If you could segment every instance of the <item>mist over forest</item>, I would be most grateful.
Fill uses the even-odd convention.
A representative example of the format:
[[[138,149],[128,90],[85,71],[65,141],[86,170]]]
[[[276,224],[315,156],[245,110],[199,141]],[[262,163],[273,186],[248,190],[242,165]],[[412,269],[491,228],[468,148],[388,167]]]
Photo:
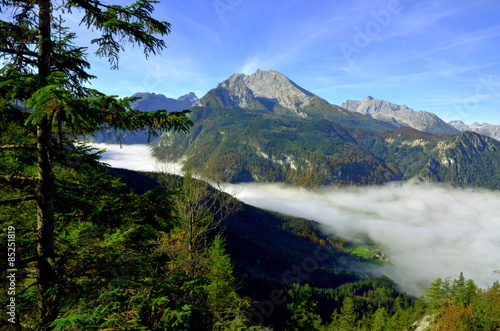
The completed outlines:
[[[393,263],[388,263],[381,269],[371,271],[385,274],[396,281],[402,289],[419,296],[436,277],[454,278],[462,271],[467,278],[473,278],[479,286],[485,287],[499,279],[500,257],[495,249],[500,245],[500,223],[497,218],[500,213],[500,192],[486,190],[454,188],[433,184],[408,182],[404,183],[391,183],[383,186],[306,189],[279,184],[249,184],[227,185],[228,192],[236,192],[239,199],[251,205],[320,222],[325,232],[335,234],[353,242],[377,244]],[[148,145],[112,145],[96,144],[97,148],[106,148],[107,152],[103,156],[103,161],[114,167],[148,171],[163,169],[179,172],[179,164],[161,165],[152,157]]]
[[[381,272],[392,278],[406,291],[418,295],[436,278],[456,277],[461,271],[468,277],[475,279],[480,286],[490,285],[500,277],[493,272],[500,267],[500,257],[495,253],[500,241],[500,224],[497,219],[500,214],[500,193],[483,190],[460,189],[421,183],[394,183],[383,186],[336,188],[325,188],[313,190],[274,184],[251,184],[239,185],[241,192],[238,198],[252,205],[314,220],[321,223],[325,232],[330,232],[355,242],[364,243],[369,242],[380,246],[394,264],[387,264]]]

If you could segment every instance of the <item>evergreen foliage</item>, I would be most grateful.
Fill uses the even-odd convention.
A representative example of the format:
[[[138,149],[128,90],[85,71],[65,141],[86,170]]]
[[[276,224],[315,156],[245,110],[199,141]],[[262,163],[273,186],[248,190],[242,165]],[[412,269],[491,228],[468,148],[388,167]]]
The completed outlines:
[[[353,127],[328,117],[295,117],[261,109],[219,107],[194,107],[190,116],[195,124],[189,135],[164,135],[154,144],[153,155],[169,161],[186,160],[186,167],[201,176],[215,181],[244,182],[283,182],[306,187],[331,184],[348,185],[355,184],[368,185],[415,178],[423,181],[442,182],[457,186],[470,186],[496,189],[500,188],[500,142],[471,132],[450,136],[425,133],[407,127],[392,131],[372,131],[366,128]]]
[[[423,316],[423,307],[418,300],[397,291],[394,283],[385,277],[362,279],[347,270],[342,270],[339,261],[347,258],[346,253],[335,249],[335,238],[326,237],[309,221],[269,213],[245,205],[223,221],[225,244],[217,229],[206,237],[207,249],[199,252],[200,273],[193,275],[179,267],[187,257],[171,255],[172,249],[188,246],[176,216],[174,200],[182,194],[186,179],[170,176],[163,188],[152,178],[150,187],[143,187],[146,176],[132,172],[112,171],[101,166],[89,155],[76,169],[60,164],[54,169],[60,183],[56,191],[56,247],[59,262],[58,275],[59,316],[51,325],[57,330],[78,330],[123,329],[146,330],[164,329],[173,330],[240,330],[265,328],[249,321],[249,312],[260,312],[252,302],[268,300],[275,289],[282,289],[287,303],[276,305],[273,313],[264,319],[263,324],[276,330],[345,330],[406,330]],[[443,329],[494,330],[498,327],[498,283],[487,289],[479,289],[461,274],[457,280],[437,280],[429,289],[427,316],[436,316],[435,325]],[[36,280],[33,272],[36,238],[32,230],[36,223],[36,216],[30,208],[35,202],[29,200],[3,206],[0,213],[3,228],[15,217],[19,248],[24,255],[18,269],[25,282],[16,298],[24,330],[37,325]],[[302,279],[302,285],[283,283],[282,275],[294,265],[300,265],[320,247],[332,247],[327,251],[320,251],[322,256],[329,251],[325,264]],[[30,166],[21,163],[18,170],[21,175],[30,170]],[[0,189],[2,195],[12,194],[10,185]],[[210,206],[215,194],[204,201]],[[130,182],[136,191],[123,183]]]
[[[353,299],[350,297],[346,297],[343,302],[340,312],[334,312],[332,315],[332,322],[329,328],[331,330],[343,330],[348,331],[357,330],[356,324],[357,318]]]
[[[5,65],[0,72],[0,223],[2,230],[16,227],[16,315],[14,323],[2,318],[1,330],[256,330],[270,328],[277,330],[406,330],[424,314],[423,302],[396,290],[395,284],[387,277],[367,278],[349,270],[349,263],[363,261],[338,248],[341,238],[324,235],[313,222],[272,213],[239,203],[230,196],[188,174],[182,178],[161,174],[149,175],[109,169],[99,162],[100,153],[87,146],[74,146],[72,137],[102,129],[147,130],[153,136],[162,130],[187,131],[192,123],[186,112],[168,113],[163,110],[143,114],[130,109],[131,98],[120,99],[83,87],[90,78],[84,48],[73,45],[74,36],[56,14],[78,9],[84,11],[83,24],[101,33],[95,40],[100,55],[108,58],[112,67],[117,67],[123,40],[129,40],[143,47],[146,56],[160,51],[166,45],[159,37],[168,34],[171,25],[151,18],[155,1],[139,0],[129,6],[109,5],[99,1],[16,1],[0,0],[2,13],[12,13],[8,21],[0,21],[0,48]],[[423,147],[418,151],[383,142],[393,133],[372,133],[367,150],[360,145],[357,132],[325,119],[296,120],[281,118],[256,108],[254,112],[231,109],[198,108],[191,117],[198,123],[192,133],[209,139],[196,140],[193,145],[181,139],[185,150],[171,152],[174,157],[192,148],[191,164],[198,160],[220,172],[225,180],[243,181],[253,177],[255,167],[266,181],[283,180],[308,186],[324,182],[333,173],[346,171],[350,175],[338,182],[376,183],[402,176],[397,168],[410,163],[414,155],[422,152],[431,157],[439,152],[432,145],[443,141],[443,137],[423,137],[432,148]],[[442,330],[495,330],[499,328],[500,286],[496,283],[482,290],[461,274],[455,281],[437,279],[430,287],[427,296],[427,314],[433,317],[435,326]],[[463,147],[457,150],[469,151],[467,141],[483,151],[485,160],[496,161],[496,146],[467,133],[445,141]],[[278,168],[272,156],[285,163],[285,157],[306,155],[316,173],[308,173],[304,164]],[[393,168],[379,156],[397,147],[404,156]],[[245,141],[232,134],[256,132],[263,128],[260,135]],[[0,290],[0,304],[5,307],[10,295],[4,286]],[[217,113],[221,127],[212,125],[206,113]],[[9,269],[8,258],[1,258],[0,265],[3,270]],[[7,247],[8,235],[1,235],[0,246]],[[263,164],[256,151],[268,156]],[[234,120],[251,119],[234,127]],[[433,174],[445,177],[438,168]],[[217,163],[215,159],[226,160],[227,164]],[[261,316],[257,322],[251,316]]]
[[[437,330],[498,330],[500,327],[500,287],[497,281],[490,287],[486,289],[479,289],[472,279],[465,279],[464,275],[461,273],[457,279],[452,280],[448,278],[444,280],[440,279],[436,279],[429,287],[426,294],[426,298],[429,303],[431,310],[430,314],[434,317],[434,325]]]
[[[97,47],[97,55],[107,57],[113,68],[117,68],[119,54],[124,48],[124,40],[142,47],[146,55],[158,53],[166,46],[160,37],[168,34],[171,25],[151,17],[155,1],[141,0],[129,6],[109,5],[99,1],[19,1],[1,0],[0,11],[5,14],[6,20],[0,20],[0,50],[4,64],[0,71],[0,108],[3,118],[25,126],[31,138],[22,144],[0,146],[0,150],[22,149],[35,151],[36,176],[2,176],[3,181],[19,188],[20,183],[32,183],[31,187],[22,187],[28,194],[16,199],[6,199],[4,203],[29,199],[35,201],[37,220],[36,260],[37,280],[40,329],[51,329],[50,325],[59,315],[60,280],[64,277],[61,257],[56,239],[58,233],[56,197],[57,193],[56,164],[71,144],[71,138],[76,135],[93,133],[103,128],[137,131],[147,129],[150,135],[154,136],[161,130],[187,131],[192,122],[186,117],[187,111],[171,114],[161,110],[151,113],[142,113],[131,110],[129,103],[134,99],[119,99],[114,96],[107,96],[83,85],[94,77],[86,72],[91,67],[85,57],[85,48],[74,46],[73,41],[76,37],[64,24],[63,16],[72,10],[81,10],[84,14],[82,23],[93,30],[101,32],[101,36],[93,40]],[[12,165],[9,171],[17,170]]]
[[[287,330],[295,331],[318,330],[321,324],[321,317],[316,312],[318,303],[312,299],[312,292],[311,288],[308,284],[301,286],[296,284],[290,291],[294,300],[287,307],[291,314],[290,318],[287,322]]]

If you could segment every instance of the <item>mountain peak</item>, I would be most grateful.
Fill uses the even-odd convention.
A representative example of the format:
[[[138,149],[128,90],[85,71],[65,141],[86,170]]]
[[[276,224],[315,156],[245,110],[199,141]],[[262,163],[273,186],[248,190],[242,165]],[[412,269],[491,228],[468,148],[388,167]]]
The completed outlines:
[[[160,109],[165,109],[170,112],[179,111],[189,108],[197,104],[199,100],[195,94],[196,93],[191,92],[182,96],[177,99],[169,98],[162,94],[151,93],[147,92],[134,93],[133,97],[141,98],[131,103],[131,108],[142,111],[154,111]]]
[[[194,92],[188,92],[190,93],[181,96],[176,100],[182,101],[186,100],[191,101],[200,101]]]
[[[312,99],[327,103],[327,102],[301,87],[284,75],[277,71],[273,70],[257,70],[254,74],[248,75],[240,73],[231,75],[229,78],[218,84],[217,87],[209,92],[210,96],[207,98],[202,98],[201,104],[208,105],[213,101],[222,106],[249,108],[264,108],[272,110],[277,105],[289,110],[300,116],[306,116],[300,110],[311,103]]]
[[[499,141],[500,141],[500,125],[494,125],[486,123],[479,124],[479,122],[476,122],[470,125],[466,125],[463,121],[457,120],[447,123],[453,126],[457,129],[462,132],[467,131],[471,131],[479,133],[485,135],[489,136]]]
[[[437,134],[454,134],[459,132],[458,130],[443,121],[436,115],[432,113],[421,111],[415,111],[409,108],[405,105],[398,105],[384,100],[378,99],[369,96],[360,101],[348,100],[341,107],[351,111],[360,113],[366,116],[394,124],[400,127],[411,127],[421,131]]]
[[[272,97],[270,98],[293,94],[300,97],[307,96],[312,97],[314,94],[306,90],[295,83],[287,77],[279,72],[274,70],[269,70],[265,71],[257,70],[254,74],[245,77],[246,82],[256,95],[257,96]]]

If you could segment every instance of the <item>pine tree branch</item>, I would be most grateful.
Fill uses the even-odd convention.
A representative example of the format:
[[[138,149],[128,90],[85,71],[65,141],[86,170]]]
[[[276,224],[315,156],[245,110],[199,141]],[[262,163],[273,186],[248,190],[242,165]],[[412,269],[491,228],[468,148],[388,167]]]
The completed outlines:
[[[36,145],[34,144],[11,144],[9,145],[0,145],[0,150],[21,149],[36,149]]]
[[[36,196],[32,195],[23,197],[20,198],[4,200],[0,200],[0,206],[5,205],[12,204],[16,204],[22,202],[36,199]]]
[[[14,49],[4,48],[0,48],[0,52],[15,55],[21,55],[28,56],[32,57],[37,58],[38,54],[35,52],[24,50]]]
[[[4,175],[0,175],[0,182],[8,183],[19,182],[30,182],[32,183],[38,181],[38,179],[37,177],[29,176],[24,176]]]

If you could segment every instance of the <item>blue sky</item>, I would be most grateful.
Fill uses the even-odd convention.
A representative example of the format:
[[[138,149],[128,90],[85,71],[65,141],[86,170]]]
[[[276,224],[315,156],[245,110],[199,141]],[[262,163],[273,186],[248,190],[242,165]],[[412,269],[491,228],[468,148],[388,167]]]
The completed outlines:
[[[233,73],[253,73],[256,69],[280,71],[299,85],[335,104],[342,104],[346,99],[359,100],[369,95],[418,110],[432,111],[446,121],[460,119],[469,124],[475,121],[500,124],[500,2],[496,0],[471,1],[459,0],[337,0],[333,1],[275,0],[245,0],[173,1],[162,0],[156,9],[155,16],[172,24],[172,33],[165,38],[168,47],[161,56],[153,56],[145,60],[139,48],[128,47],[122,56],[119,71],[110,71],[106,60],[90,58],[94,74],[99,77],[91,85],[105,93],[128,96],[136,92],[156,92],[174,98],[192,91],[200,97]],[[85,30],[77,29],[84,43],[90,38]],[[129,1],[114,1],[125,5]]]

